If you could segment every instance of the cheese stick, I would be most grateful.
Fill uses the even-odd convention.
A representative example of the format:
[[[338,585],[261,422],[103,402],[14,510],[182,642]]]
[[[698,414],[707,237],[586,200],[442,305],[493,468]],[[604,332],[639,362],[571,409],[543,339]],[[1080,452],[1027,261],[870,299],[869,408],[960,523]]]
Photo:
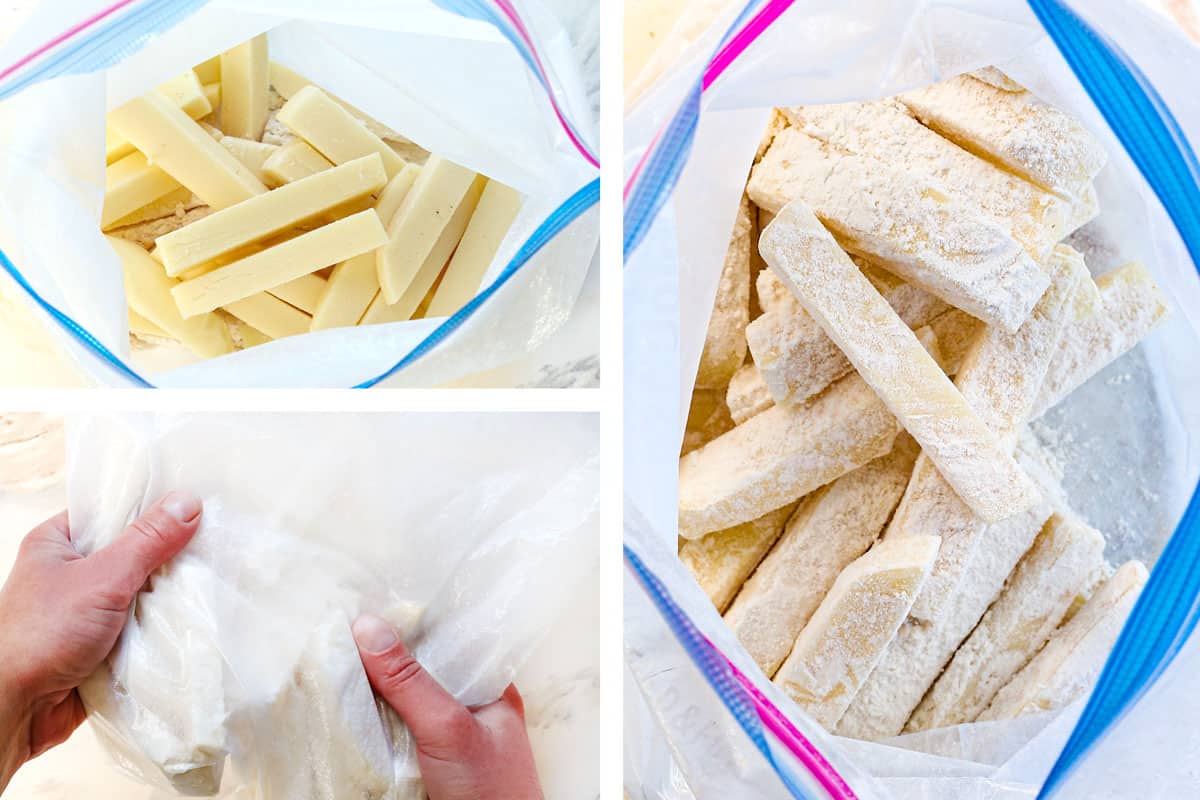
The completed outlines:
[[[335,267],[326,284],[325,291],[319,299],[313,312],[311,327],[312,331],[356,325],[378,292],[378,284],[374,252],[369,251],[344,261]]]
[[[226,134],[246,139],[258,140],[262,137],[269,111],[269,90],[270,82],[267,34],[261,34],[221,54],[220,59],[220,70],[222,89],[221,126]]]
[[[1087,273],[1081,254],[1061,244],[1047,265],[1053,282],[1035,307],[1029,319],[1014,335],[989,325],[977,335],[958,372],[955,382],[964,399],[998,437],[1005,452],[1010,452],[1036,398],[1067,319],[1075,286]],[[911,614],[920,620],[931,620],[948,595],[957,590],[962,570],[985,533],[986,523],[957,494],[926,454],[921,454],[906,491],[887,532],[887,536],[919,535],[935,530],[943,539],[936,565]]]
[[[901,627],[891,645],[869,676],[835,730],[836,734],[867,740],[876,740],[898,735],[916,707],[958,648],[1001,592],[1007,578],[1033,542],[1052,512],[1051,500],[1058,501],[1062,494],[1047,465],[1049,458],[1030,438],[1022,440],[1018,453],[1020,464],[1035,480],[1044,499],[1029,510],[988,527],[983,538],[985,546],[977,549],[964,569],[959,590],[939,610],[935,620],[924,622],[910,617]]]
[[[270,289],[268,293],[309,314],[313,314],[321,296],[325,293],[327,286],[326,280],[315,274],[308,274]]]
[[[262,169],[268,185],[274,188],[302,179],[333,167],[331,162],[302,140],[295,140],[282,145],[264,161]]]
[[[1011,331],[1019,327],[1049,282],[1036,263],[1002,226],[954,198],[938,183],[918,174],[871,158],[843,153],[791,127],[781,132],[762,161],[754,167],[747,188],[753,202],[777,214],[791,200],[804,200],[847,250],[864,257],[976,317]]]
[[[1115,644],[1148,576],[1146,568],[1141,562],[1131,561],[1123,565],[1096,591],[1075,616],[1057,630],[1039,653],[999,691],[986,710],[977,718],[981,721],[1012,718],[1025,714],[1056,709],[1067,705],[1089,692],[1098,679],[1109,654]]]
[[[155,336],[165,338],[172,338],[168,333],[143,316],[132,309],[129,309],[128,316],[130,332],[140,337],[145,336]]]
[[[1078,519],[1056,513],[1047,523],[1011,577],[1006,588],[956,654],[908,722],[905,731],[914,732],[973,721],[988,707],[996,692],[1030,661],[1058,626],[1077,595],[1103,565],[1104,536]]]
[[[734,375],[729,384],[726,394],[726,405],[735,424],[739,424],[774,405],[774,400],[761,374],[753,363],[743,365]]]
[[[207,83],[203,84],[203,93],[211,108],[215,110],[220,107],[221,93],[221,89],[219,81],[212,83]]]
[[[738,594],[724,618],[747,651],[767,676],[772,676],[790,652],[794,642],[844,568],[867,551],[878,536],[902,494],[918,452],[917,444],[906,434],[899,435],[891,452],[849,473],[804,497],[781,537]]]
[[[105,193],[101,218],[101,230],[111,229],[124,218],[132,216],[139,210],[173,193],[182,188],[178,182],[164,171],[149,163],[141,152],[134,152],[105,167]]]
[[[1041,392],[1030,414],[1030,418],[1036,418],[1055,405],[1110,363],[1131,349],[1167,317],[1169,310],[1166,299],[1144,266],[1137,262],[1132,262],[1099,276],[1095,281],[1100,302],[1097,306],[1091,288],[1085,285],[1080,290],[1083,294],[1076,318],[1068,325],[1053,359]]]
[[[929,321],[928,325],[936,335],[943,358],[943,366],[947,375],[956,376],[965,358],[975,341],[975,337],[985,328],[984,324],[958,309],[951,309]]]
[[[199,119],[211,113],[213,108],[206,92],[199,86],[194,73],[189,71],[160,85],[157,89],[168,101],[178,106],[192,119]],[[110,164],[134,152],[136,147],[110,124],[106,124],[106,163]]]
[[[298,309],[266,292],[261,292],[225,305],[224,310],[272,339],[278,339],[305,333],[309,330],[310,322],[309,316]]]
[[[219,143],[228,150],[240,161],[262,182],[267,183],[268,178],[264,170],[265,163],[279,148],[278,146],[249,139],[240,138],[235,136],[224,136]]]
[[[277,119],[334,164],[341,164],[374,153],[381,157],[389,179],[405,167],[405,161],[382,140],[363,125],[340,104],[316,86],[308,85],[296,92],[277,113]]]
[[[749,279],[751,236],[751,208],[748,197],[743,195],[736,215],[708,325],[696,379],[696,386],[714,388],[727,386],[734,373],[746,358],[746,329],[749,318]]]
[[[995,162],[1041,187],[1069,199],[1078,199],[1106,162],[1107,156],[1100,142],[1076,120],[1060,110],[1040,100],[1031,93],[1006,91],[967,75],[961,75],[933,85],[901,94],[899,98],[922,122],[961,146]]]
[[[994,87],[1009,92],[1025,92],[1025,88],[998,68],[994,66],[988,66],[966,73],[974,78],[989,84]]]
[[[1033,258],[1040,262],[1064,235],[1068,217],[1073,213],[1072,204],[968,152],[918,122],[906,107],[893,98],[867,102],[795,107],[783,110],[791,123],[805,132],[842,150],[896,164],[903,164],[909,169],[932,178],[967,205],[978,209],[1009,231]]]
[[[693,538],[755,519],[800,497],[889,451],[899,429],[896,420],[862,378],[853,374],[837,382],[806,406],[794,408],[776,405],[681,458],[679,470],[679,534],[685,538]]]
[[[794,202],[785,207],[760,238],[760,248],[768,264],[779,274],[831,338],[914,438],[962,500],[985,521],[995,521],[1028,509],[1037,500],[1037,492],[999,441],[909,329],[802,202]]]
[[[109,228],[114,229],[181,214],[205,205],[192,192],[184,187],[180,187],[171,192],[125,216],[112,222]]]
[[[723,530],[710,533],[697,539],[685,540],[679,550],[680,559],[711,600],[719,612],[724,612],[747,578],[756,568],[783,532],[785,524],[796,508],[795,503],[767,513],[763,517]]]
[[[939,540],[935,535],[882,541],[844,570],[798,637],[790,653],[772,680],[820,724],[829,729],[833,728],[851,703],[862,682],[869,674],[902,623],[935,558]]]
[[[220,81],[221,76],[220,69],[220,54],[192,67],[193,71],[201,82],[206,84]]]
[[[421,167],[415,164],[406,164],[404,168],[389,180],[387,184],[379,194],[375,208],[381,220],[386,227],[401,205],[411,189],[420,171]]]
[[[787,312],[793,312],[802,308],[783,282],[770,269],[765,267],[765,260],[762,268],[755,278],[755,291],[762,313],[780,310]],[[761,255],[758,250],[758,237],[755,236],[753,252],[761,261]],[[768,217],[773,220],[775,215],[760,211],[759,218]],[[769,224],[769,220],[759,228],[759,233]]]

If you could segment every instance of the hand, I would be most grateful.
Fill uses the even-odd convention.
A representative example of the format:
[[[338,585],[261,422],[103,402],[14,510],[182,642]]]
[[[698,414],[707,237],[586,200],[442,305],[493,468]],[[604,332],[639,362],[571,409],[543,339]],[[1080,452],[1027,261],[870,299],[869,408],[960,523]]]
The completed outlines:
[[[190,495],[173,491],[126,529],[111,544],[85,558],[74,550],[65,511],[37,527],[24,538],[12,571],[0,594],[0,738],[0,792],[21,764],[65,740],[87,716],[76,688],[99,666],[112,649],[127,620],[129,607],[153,571],[179,552],[199,528],[201,501]]]
[[[411,731],[417,747],[419,768],[430,800],[541,800],[542,794],[525,725],[523,703],[515,687],[510,685],[498,701],[472,710],[458,702],[421,667],[386,620],[366,614],[354,622],[353,631],[366,672],[373,688],[395,709]]]

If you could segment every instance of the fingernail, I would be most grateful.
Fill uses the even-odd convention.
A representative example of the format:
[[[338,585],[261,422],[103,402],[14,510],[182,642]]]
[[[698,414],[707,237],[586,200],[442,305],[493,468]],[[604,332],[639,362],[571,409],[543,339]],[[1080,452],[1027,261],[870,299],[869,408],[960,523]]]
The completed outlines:
[[[160,505],[163,511],[180,523],[188,523],[194,520],[200,515],[202,507],[200,499],[186,492],[172,491],[163,498]]]
[[[353,623],[352,630],[355,640],[362,649],[370,653],[380,653],[388,650],[398,642],[398,637],[393,627],[381,618],[370,614],[364,614]]]

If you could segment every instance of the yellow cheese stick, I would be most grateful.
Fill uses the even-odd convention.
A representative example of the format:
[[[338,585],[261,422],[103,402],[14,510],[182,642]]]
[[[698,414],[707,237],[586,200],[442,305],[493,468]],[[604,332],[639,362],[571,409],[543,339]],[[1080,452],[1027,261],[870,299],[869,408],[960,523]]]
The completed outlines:
[[[269,69],[271,85],[279,95],[286,100],[290,99],[303,88],[312,85],[311,81],[297,73],[293,70],[272,60]]]
[[[263,170],[268,186],[278,187],[304,178],[334,167],[332,163],[306,143],[299,139],[280,146],[263,164]]]
[[[263,334],[275,339],[306,333],[309,329],[310,319],[308,315],[285,302],[265,292],[261,292],[228,304],[223,309]]]
[[[242,349],[246,349],[273,341],[273,337],[255,328],[243,320],[236,320],[238,327],[238,332]]]
[[[233,343],[224,321],[214,314],[205,314],[186,319],[181,316],[170,294],[177,282],[165,274],[160,264],[137,244],[109,235],[107,240],[120,259],[123,267],[127,299],[131,309],[163,330],[202,357],[216,357],[233,351]]]
[[[267,34],[261,34],[221,54],[220,65],[222,92],[221,121],[224,132],[229,135],[256,140],[262,136],[269,110],[269,65]]]
[[[378,153],[382,159],[389,178],[395,175],[405,166],[405,162],[381,139],[372,133],[343,107],[315,86],[307,86],[298,91],[278,112],[277,119],[336,165],[373,153]],[[228,94],[228,86],[223,89]]]
[[[860,377],[852,374],[834,384],[804,407],[774,406],[683,457],[679,466],[679,535],[691,539],[761,517],[834,480],[844,474],[890,451],[899,428],[894,416]]]
[[[263,167],[268,158],[278,150],[278,146],[233,136],[224,136],[219,143],[228,150],[252,172],[260,181],[267,183],[267,176],[264,171]]]
[[[171,337],[161,328],[131,308],[128,312],[130,331],[134,334],[141,336],[153,336],[165,338]]]
[[[199,119],[213,112],[213,107],[205,94],[203,86],[193,70],[188,70],[158,86],[157,90],[172,103],[193,119]]]
[[[943,366],[947,375],[953,376],[957,374],[966,355],[975,342],[975,337],[986,327],[983,323],[958,309],[951,309],[930,320],[928,324],[936,336],[943,359]]]
[[[386,179],[380,160],[373,154],[300,180],[216,212],[198,221],[158,238],[155,244],[169,274],[175,275],[248,245],[286,231],[350,201],[364,197],[382,188]]]
[[[174,215],[203,206],[203,203],[184,187],[180,187],[166,195],[119,219],[112,222],[109,228],[113,229]]]
[[[208,205],[218,210],[266,192],[266,186],[194,121],[155,91],[110,111],[110,120],[115,129],[136,146],[151,161],[193,192]]]
[[[380,193],[375,204],[375,209],[384,225],[388,225],[410,191],[421,169],[421,165],[413,164],[406,164],[404,168],[389,180],[387,184]]]
[[[698,387],[718,389],[727,386],[734,373],[745,360],[746,348],[746,329],[749,319],[751,232],[751,206],[748,198],[743,194],[726,249],[724,261],[709,319],[695,382]]]
[[[178,182],[158,167],[148,163],[144,155],[134,152],[106,167],[106,186],[101,218],[101,229],[113,227],[115,222],[172,193],[181,188]]]
[[[889,453],[845,475],[802,499],[798,511],[791,517],[782,536],[738,594],[724,618],[743,646],[767,676],[773,676],[789,653],[797,637],[845,567],[869,550],[901,496],[919,449],[910,437],[902,433]]]
[[[974,721],[989,705],[997,692],[1039,651],[1063,619],[1074,600],[1103,566],[1104,536],[1078,519],[1056,513],[1048,522],[1011,577],[1006,588],[956,654],[908,722],[905,731],[914,732]]]
[[[770,267],[778,274],[925,451],[958,495],[985,521],[996,521],[1030,508],[1037,499],[1037,492],[995,435],[971,407],[911,331],[805,205],[797,200],[782,209],[760,238],[760,250]]]
[[[185,317],[200,314],[274,287],[380,246],[386,241],[386,235],[374,210],[366,210],[306,233],[176,286],[171,292]]]
[[[711,600],[720,613],[725,610],[740,588],[779,537],[796,506],[792,504],[768,513],[762,517],[725,530],[715,531],[697,539],[685,540],[680,548],[679,558]]]
[[[221,86],[219,82],[209,83],[203,85],[204,94],[210,105],[214,109],[219,108],[221,99]]]
[[[1007,230],[974,208],[951,195],[934,180],[898,165],[840,151],[792,127],[780,132],[763,160],[753,168],[747,189],[754,203],[776,213],[791,200],[799,199],[808,204],[845,247],[978,318],[1012,331],[1018,328],[1049,283],[1044,272]]]
[[[774,405],[774,400],[758,368],[751,362],[739,368],[730,381],[726,394],[726,405],[735,424],[739,424]]]
[[[221,78],[220,65],[220,55],[217,55],[195,66],[193,70],[202,83],[209,84],[219,82]]]
[[[475,182],[476,173],[435,155],[423,166],[412,187],[390,221],[388,227],[388,243],[377,252],[377,269],[384,302],[390,305],[398,302],[425,263],[447,225]]]
[[[313,331],[337,327],[353,326],[357,324],[378,293],[378,285],[374,252],[367,252],[339,264],[335,267],[315,308],[311,327]]]
[[[904,621],[908,610],[927,575],[937,551],[939,539],[934,535],[882,541],[842,571],[808,623],[800,633],[790,653],[772,680],[821,725],[831,731],[850,705],[859,689]]]
[[[320,298],[324,293],[327,287],[326,280],[314,274],[308,274],[271,289],[269,293],[310,315],[314,313]]]

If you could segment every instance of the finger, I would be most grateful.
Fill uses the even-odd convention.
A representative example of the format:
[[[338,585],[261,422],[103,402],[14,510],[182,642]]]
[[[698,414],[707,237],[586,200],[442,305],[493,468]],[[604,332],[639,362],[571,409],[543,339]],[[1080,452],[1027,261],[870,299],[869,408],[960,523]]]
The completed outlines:
[[[202,508],[200,500],[191,494],[180,492],[171,492],[131,524],[112,543],[88,557],[89,568],[96,571],[98,585],[108,587],[128,606],[151,573],[183,549],[198,529]]]
[[[64,548],[74,554],[70,541],[67,512],[64,510],[33,528],[26,536],[22,543],[22,549],[34,549],[46,551],[51,551]]]
[[[523,699],[514,685],[510,684],[498,700],[473,710],[477,721],[493,731],[502,734],[516,730],[525,730],[525,709]]]
[[[62,701],[51,707],[41,709],[32,719],[30,731],[31,758],[36,757],[67,740],[72,733],[86,720],[86,712],[80,697],[76,691],[71,691]]]
[[[476,724],[471,712],[444,689],[419,663],[399,638],[394,628],[384,620],[366,613],[354,622],[352,629],[370,684],[396,711],[409,728],[419,749],[429,755],[450,760],[468,746]]]

